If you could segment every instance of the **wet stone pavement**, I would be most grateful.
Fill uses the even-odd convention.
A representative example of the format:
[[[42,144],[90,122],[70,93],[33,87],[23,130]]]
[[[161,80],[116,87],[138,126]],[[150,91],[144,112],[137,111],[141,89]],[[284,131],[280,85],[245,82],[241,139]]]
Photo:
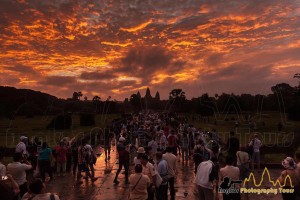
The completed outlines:
[[[62,200],[94,200],[98,199],[113,200],[122,200],[127,199],[129,191],[129,185],[125,185],[125,175],[121,172],[118,180],[121,182],[117,185],[112,184],[118,167],[116,156],[116,151],[112,149],[110,162],[109,160],[106,164],[104,160],[105,159],[104,152],[98,159],[95,168],[95,176],[99,179],[93,183],[89,180],[83,180],[83,184],[79,186],[75,184],[76,178],[70,172],[64,177],[55,177],[54,181],[50,182],[46,182],[46,188],[48,192],[57,193]],[[181,200],[190,200],[197,199],[197,194],[194,183],[193,162],[191,161],[182,165],[182,162],[178,162],[178,174],[175,185],[176,193],[176,199]],[[271,200],[277,200],[282,199],[280,195],[265,195],[267,194],[259,195],[255,195],[249,194],[248,197],[242,194],[242,199]],[[281,170],[271,170],[270,175],[273,180],[277,178]],[[265,188],[272,187],[269,183],[264,181],[261,187]],[[261,175],[255,174],[259,181]],[[133,166],[130,171],[133,173]],[[187,196],[184,196],[186,192]]]

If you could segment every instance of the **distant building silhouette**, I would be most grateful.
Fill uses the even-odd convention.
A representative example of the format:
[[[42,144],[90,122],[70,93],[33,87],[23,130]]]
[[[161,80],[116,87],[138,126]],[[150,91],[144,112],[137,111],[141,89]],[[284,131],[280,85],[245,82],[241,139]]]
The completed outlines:
[[[139,91],[137,93],[137,97],[141,99],[141,95]]]
[[[145,97],[143,97],[147,100],[153,99],[152,98],[151,93],[149,88],[147,88],[146,91]]]
[[[160,95],[158,91],[157,91],[155,96],[155,100],[159,100],[158,101],[160,100]]]

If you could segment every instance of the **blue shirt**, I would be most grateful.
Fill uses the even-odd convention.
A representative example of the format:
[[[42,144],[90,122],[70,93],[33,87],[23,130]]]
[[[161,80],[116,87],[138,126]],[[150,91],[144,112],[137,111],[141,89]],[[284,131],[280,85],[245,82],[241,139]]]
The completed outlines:
[[[50,160],[50,156],[52,152],[53,151],[49,148],[45,148],[47,149],[41,149],[39,153],[39,156],[38,160],[42,160],[49,161]]]

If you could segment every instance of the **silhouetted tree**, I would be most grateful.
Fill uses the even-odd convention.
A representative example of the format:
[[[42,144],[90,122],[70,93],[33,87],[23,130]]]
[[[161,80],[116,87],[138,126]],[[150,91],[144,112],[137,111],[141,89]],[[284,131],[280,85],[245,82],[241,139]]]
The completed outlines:
[[[79,97],[78,92],[74,92],[72,98],[74,100],[79,100]]]
[[[173,89],[169,94],[169,99],[171,100],[175,99],[178,100],[176,99],[184,100],[186,99],[185,92],[182,91],[182,89]]]
[[[94,96],[92,100],[93,103],[95,107],[96,113],[99,112],[100,99],[102,99],[98,96]]]
[[[78,94],[78,98],[80,101],[80,99],[83,95],[81,91],[79,91]]]

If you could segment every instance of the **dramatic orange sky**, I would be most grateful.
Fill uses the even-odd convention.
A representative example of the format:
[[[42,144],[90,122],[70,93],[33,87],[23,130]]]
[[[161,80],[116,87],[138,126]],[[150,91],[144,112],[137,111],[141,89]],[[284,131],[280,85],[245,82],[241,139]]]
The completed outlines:
[[[171,89],[180,88],[186,92],[188,98],[199,96],[206,92],[212,95],[223,92],[239,94],[244,93],[269,94],[271,86],[277,83],[286,82],[294,86],[298,83],[292,76],[300,71],[300,0],[283,1],[279,0],[0,0],[0,85],[4,85],[39,90],[63,98],[71,97],[74,91],[80,91],[90,99],[96,94],[105,100],[109,94],[114,99],[122,100],[139,90],[144,96],[146,87],[150,87],[153,97],[158,89],[162,98],[166,98]]]

